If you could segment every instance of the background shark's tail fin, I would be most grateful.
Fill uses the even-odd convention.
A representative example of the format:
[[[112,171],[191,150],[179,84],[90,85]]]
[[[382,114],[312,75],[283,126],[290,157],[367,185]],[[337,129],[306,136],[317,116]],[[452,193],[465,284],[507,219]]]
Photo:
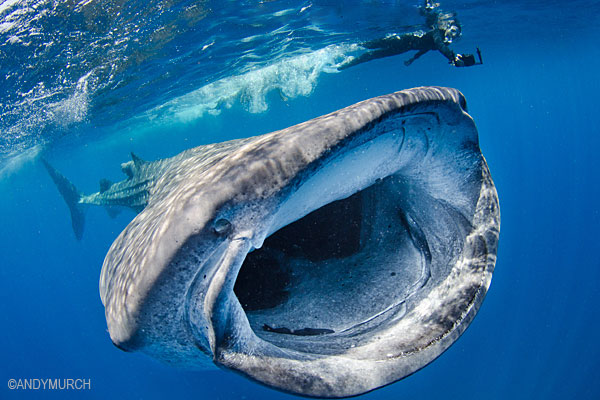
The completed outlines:
[[[84,208],[79,202],[81,195],[75,186],[65,177],[61,174],[45,160],[41,159],[48,172],[68,206],[71,214],[72,224],[75,236],[79,241],[82,237],[84,228]]]

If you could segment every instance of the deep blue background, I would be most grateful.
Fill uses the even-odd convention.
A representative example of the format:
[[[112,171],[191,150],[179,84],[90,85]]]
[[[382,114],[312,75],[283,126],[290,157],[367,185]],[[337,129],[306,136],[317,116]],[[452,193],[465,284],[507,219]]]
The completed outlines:
[[[470,328],[447,352],[426,368],[400,382],[363,396],[372,399],[490,398],[557,399],[600,399],[600,354],[598,309],[600,296],[599,209],[600,186],[598,177],[600,65],[599,28],[588,32],[524,37],[515,32],[481,43],[486,64],[468,69],[452,69],[439,55],[429,54],[408,69],[401,64],[402,56],[374,61],[340,73],[322,76],[312,96],[283,102],[276,95],[269,97],[270,110],[263,114],[249,114],[236,106],[216,117],[208,116],[191,125],[156,131],[105,136],[97,140],[75,139],[58,144],[45,155],[84,192],[96,191],[98,178],[122,179],[118,164],[127,160],[129,150],[149,159],[167,156],[197,144],[264,133],[306,120],[366,98],[413,86],[438,85],[457,87],[466,95],[470,112],[479,127],[481,149],[487,159],[499,193],[502,215],[502,224],[497,266],[488,296]],[[100,268],[109,245],[134,214],[126,213],[111,221],[102,209],[89,209],[83,241],[74,240],[66,206],[39,162],[33,161],[0,181],[0,342],[2,346],[0,366],[0,398],[59,397],[153,399],[270,399],[293,398],[224,371],[190,372],[167,367],[140,354],[124,353],[111,346],[97,289]],[[93,390],[76,392],[8,391],[6,384],[9,378],[47,378],[91,378]],[[469,48],[474,44],[465,39],[458,47]]]

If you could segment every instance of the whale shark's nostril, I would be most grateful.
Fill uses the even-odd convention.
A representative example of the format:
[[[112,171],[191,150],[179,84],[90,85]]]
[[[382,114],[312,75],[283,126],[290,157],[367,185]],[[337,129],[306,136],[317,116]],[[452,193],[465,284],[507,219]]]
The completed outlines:
[[[221,218],[221,219],[216,220],[215,224],[214,225],[214,231],[219,235],[224,235],[230,232],[232,226],[230,222],[226,219]]]

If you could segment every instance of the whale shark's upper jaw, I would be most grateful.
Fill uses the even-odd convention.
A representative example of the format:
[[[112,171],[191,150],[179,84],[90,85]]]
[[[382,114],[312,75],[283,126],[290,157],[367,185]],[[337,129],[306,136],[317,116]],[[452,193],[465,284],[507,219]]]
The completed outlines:
[[[359,394],[398,380],[429,363],[454,342],[474,317],[488,288],[494,264],[499,227],[497,195],[478,145],[476,128],[466,112],[463,96],[451,88],[418,88],[372,99],[328,115],[278,132],[223,146],[226,155],[214,151],[180,159],[157,182],[158,190],[147,206],[115,241],[106,258],[101,276],[101,291],[112,341],[125,350],[140,350],[165,361],[194,367],[211,360],[267,385],[301,395],[339,398]]]

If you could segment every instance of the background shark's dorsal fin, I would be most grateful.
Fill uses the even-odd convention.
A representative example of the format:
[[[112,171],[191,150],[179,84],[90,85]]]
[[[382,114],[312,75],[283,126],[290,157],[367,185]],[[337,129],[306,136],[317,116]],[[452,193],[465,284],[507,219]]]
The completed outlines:
[[[135,153],[131,152],[131,156],[134,163],[136,167],[139,167],[144,164],[148,162],[144,160],[137,156]]]
[[[107,179],[101,179],[99,182],[100,188],[100,192],[102,193],[108,190],[112,184],[113,183],[109,180]]]

